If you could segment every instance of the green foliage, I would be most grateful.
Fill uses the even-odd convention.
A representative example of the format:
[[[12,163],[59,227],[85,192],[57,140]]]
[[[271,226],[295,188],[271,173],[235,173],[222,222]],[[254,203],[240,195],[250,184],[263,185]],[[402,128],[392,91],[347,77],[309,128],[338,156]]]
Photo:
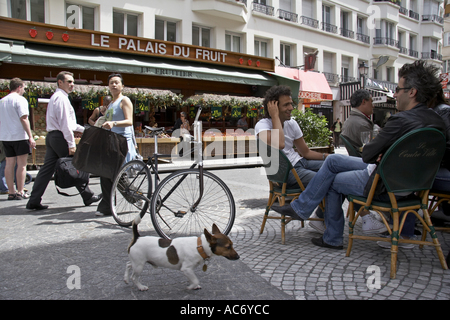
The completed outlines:
[[[305,112],[297,110],[292,110],[292,116],[298,123],[303,133],[306,144],[310,147],[319,147],[328,146],[332,132],[327,128],[328,123],[325,116],[320,116],[316,114],[309,110]]]

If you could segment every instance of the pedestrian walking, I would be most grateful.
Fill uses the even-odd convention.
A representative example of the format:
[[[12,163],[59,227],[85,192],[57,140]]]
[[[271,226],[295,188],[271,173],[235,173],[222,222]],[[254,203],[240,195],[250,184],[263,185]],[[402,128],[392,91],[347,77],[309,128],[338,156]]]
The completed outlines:
[[[41,204],[42,197],[55,171],[55,166],[58,159],[74,154],[76,150],[76,145],[74,135],[74,131],[79,132],[84,132],[84,127],[77,124],[74,110],[67,95],[72,92],[74,87],[74,81],[73,74],[66,71],[61,71],[57,76],[57,83],[58,87],[55,92],[51,97],[47,108],[46,121],[47,125],[46,128],[48,133],[46,137],[46,152],[43,166],[40,169],[36,177],[30,197],[26,207],[31,210],[42,210],[49,207]],[[84,203],[87,206],[101,199],[102,195],[95,195],[86,184],[85,186],[75,186],[80,193]]]

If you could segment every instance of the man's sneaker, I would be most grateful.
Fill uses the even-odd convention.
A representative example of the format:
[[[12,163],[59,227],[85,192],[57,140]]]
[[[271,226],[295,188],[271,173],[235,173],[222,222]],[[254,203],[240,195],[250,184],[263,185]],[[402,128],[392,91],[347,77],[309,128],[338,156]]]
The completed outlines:
[[[319,233],[324,234],[326,227],[324,221],[320,221],[314,220],[313,221],[309,221],[309,226]],[[309,218],[318,218],[318,217],[315,212],[314,212],[312,216]]]
[[[398,247],[404,249],[413,249],[415,246],[415,244],[409,243],[399,243]],[[391,242],[377,241],[377,243],[380,247],[388,249],[392,248],[391,247]],[[419,240],[417,236],[415,235],[411,237],[410,236],[409,240]],[[389,235],[385,237],[387,238],[391,238],[391,236]],[[405,238],[401,237],[399,238],[403,239]]]
[[[366,216],[362,216],[362,229],[363,233],[368,234],[377,234],[382,233],[387,231],[387,229],[383,222],[382,222],[378,220],[371,214],[367,214]]]

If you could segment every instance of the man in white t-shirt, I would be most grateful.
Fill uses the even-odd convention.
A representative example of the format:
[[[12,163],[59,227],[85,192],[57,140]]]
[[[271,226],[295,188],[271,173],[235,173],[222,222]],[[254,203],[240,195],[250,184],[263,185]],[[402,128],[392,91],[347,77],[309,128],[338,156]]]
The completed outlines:
[[[291,113],[294,108],[290,88],[286,86],[274,86],[267,91],[263,102],[265,118],[258,121],[255,127],[255,133],[259,139],[277,149],[282,149],[298,174],[305,188],[309,182],[320,168],[328,154],[316,152],[309,149],[304,140],[302,131],[297,122],[291,118]],[[299,187],[292,173],[290,173],[288,181],[288,187]],[[299,153],[293,148],[296,147]]]
[[[286,86],[274,86],[267,91],[263,102],[265,118],[258,121],[255,127],[255,133],[257,137],[267,144],[278,149],[282,149],[293,166],[297,173],[303,185],[306,187],[316,173],[321,167],[328,154],[315,152],[309,149],[304,140],[302,131],[297,122],[291,118],[291,113],[294,108],[290,88]],[[310,221],[309,225],[316,230],[323,233],[325,229],[324,221]],[[289,172],[288,183],[288,188],[299,188],[298,184],[293,174]],[[319,208],[313,217],[323,218],[323,212]],[[294,145],[299,152],[294,149]]]
[[[29,112],[27,100],[23,96],[25,88],[24,82],[18,78],[13,78],[10,82],[10,92],[7,96],[0,100],[0,139],[3,143],[6,157],[5,177],[9,192],[8,200],[19,200],[30,197],[24,191],[24,186],[26,174],[26,167],[28,156],[30,152],[30,148],[35,148],[36,144],[31,133],[30,124],[28,118]],[[17,192],[14,185],[14,175],[16,163],[17,165],[16,175]]]

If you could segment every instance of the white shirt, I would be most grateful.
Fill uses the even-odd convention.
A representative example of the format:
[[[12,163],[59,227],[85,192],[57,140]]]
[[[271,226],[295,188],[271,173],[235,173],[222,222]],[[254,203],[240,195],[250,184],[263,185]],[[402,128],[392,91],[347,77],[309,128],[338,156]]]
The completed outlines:
[[[294,144],[294,140],[296,140],[304,136],[298,124],[295,120],[292,119],[284,122],[283,129],[285,137],[285,147],[283,151],[293,166],[302,158],[293,148]],[[268,130],[272,130],[273,126],[271,118],[265,118],[258,121],[255,127],[255,135],[257,136],[260,132]]]
[[[55,92],[51,97],[47,107],[46,120],[47,125],[46,128],[48,132],[58,130],[62,132],[67,143],[69,148],[72,148],[76,146],[75,140],[73,132],[75,131],[84,132],[84,127],[77,124],[76,119],[75,112],[69,100],[68,95],[64,90],[57,88]]]
[[[22,96],[15,92],[12,92],[5,97],[0,100],[0,141],[16,141],[27,140],[30,138],[23,127],[22,123],[20,118],[25,115],[29,115],[28,103],[26,99]]]

